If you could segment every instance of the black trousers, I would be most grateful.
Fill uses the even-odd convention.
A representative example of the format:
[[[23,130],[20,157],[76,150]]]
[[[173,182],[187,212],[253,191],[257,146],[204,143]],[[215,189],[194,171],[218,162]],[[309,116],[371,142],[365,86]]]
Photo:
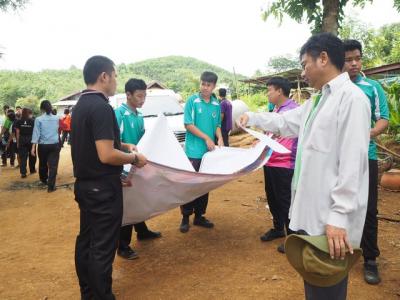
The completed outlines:
[[[226,131],[222,131],[221,129],[222,139],[223,137],[224,146],[229,147],[229,130],[228,132]]]
[[[39,144],[38,147],[39,169],[39,177],[42,182],[46,182],[50,188],[54,188],[55,184],[58,166],[59,158],[60,147],[58,143],[56,144]]]
[[[378,164],[377,160],[369,160],[369,187],[368,202],[366,218],[361,243],[361,247],[363,251],[363,256],[365,260],[375,260],[380,254],[378,246],[378,222],[377,218],[378,212],[377,206],[378,192],[377,185],[378,187]]]
[[[61,147],[63,147],[65,141],[67,141],[68,144],[70,144],[70,131],[63,131],[62,134],[61,143]]]
[[[305,295],[305,300],[345,300],[347,296],[348,276],[336,285],[329,287],[320,287],[314,286],[304,281]]]
[[[10,158],[10,165],[13,166],[15,162],[16,154],[16,144],[15,142],[11,142],[9,147],[8,147],[6,151],[3,152],[1,156],[2,160],[2,162],[5,166],[7,163],[7,158]]]
[[[32,156],[31,153],[32,144],[26,144],[22,145],[19,145],[18,152],[18,154],[20,158],[20,174],[22,175],[26,175],[27,171],[27,165],[29,159],[29,167],[30,173],[34,173],[36,170],[35,171],[36,160],[36,156]]]
[[[134,227],[136,232],[139,233],[144,233],[148,231],[148,230],[147,226],[145,222],[140,222],[140,223],[129,225],[122,226],[120,230],[119,240],[119,244],[118,248],[121,250],[126,249],[128,248],[131,242],[133,227]]]
[[[273,217],[273,225],[276,230],[282,230],[286,227],[287,234],[291,233],[289,229],[289,210],[291,202],[291,185],[293,174],[293,169],[282,168],[278,167],[272,167],[264,166],[264,176],[265,190],[270,211]]]
[[[191,214],[195,213],[195,216],[201,216],[205,214],[208,203],[209,194],[208,193],[206,194],[201,196],[186,204],[180,206],[182,215],[187,216],[191,215]],[[202,159],[197,159],[189,158],[195,170],[198,172],[200,168],[201,160]]]
[[[81,180],[77,179],[75,183],[75,198],[79,205],[80,211],[80,230],[76,240],[75,257],[75,261],[76,271],[79,281],[81,293],[81,299],[99,299],[103,300],[115,299],[112,290],[112,267],[118,242],[118,238],[122,220],[123,207],[122,194],[122,187],[119,175],[92,180]]]

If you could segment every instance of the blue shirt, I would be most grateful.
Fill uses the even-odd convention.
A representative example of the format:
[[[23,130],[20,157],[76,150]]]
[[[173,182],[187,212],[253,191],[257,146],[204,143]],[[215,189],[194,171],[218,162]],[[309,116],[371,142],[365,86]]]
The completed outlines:
[[[221,114],[220,105],[217,98],[213,95],[211,97],[209,102],[207,102],[201,97],[200,93],[196,93],[189,98],[186,103],[184,113],[184,124],[187,125],[191,124],[196,126],[201,131],[205,134],[213,141],[215,141],[216,128],[221,127]],[[201,159],[208,150],[205,141],[188,131],[186,133],[185,149],[186,155],[190,158]]]
[[[48,115],[44,113],[39,117],[35,119],[34,127],[32,137],[32,144],[54,144],[59,143],[59,132],[58,134],[59,126],[59,117],[52,114]]]

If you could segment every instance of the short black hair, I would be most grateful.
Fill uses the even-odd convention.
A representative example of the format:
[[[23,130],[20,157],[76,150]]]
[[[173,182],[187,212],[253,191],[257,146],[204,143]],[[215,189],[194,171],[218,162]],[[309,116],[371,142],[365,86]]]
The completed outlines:
[[[212,83],[216,84],[218,80],[218,77],[214,72],[206,71],[201,74],[200,80],[204,82]]]
[[[132,94],[137,90],[146,90],[147,88],[146,82],[141,79],[132,78],[128,80],[125,85],[125,93],[129,92]]]
[[[22,109],[22,107],[20,106],[16,106],[16,109]]]
[[[291,84],[289,80],[285,78],[277,76],[276,77],[272,77],[266,82],[267,87],[270,86],[274,86],[275,89],[282,89],[283,93],[286,97],[289,97],[291,88]]]
[[[48,100],[43,100],[40,105],[40,108],[43,112],[44,110],[48,116],[49,115],[52,113],[52,106],[50,101]]]
[[[64,114],[66,114],[66,115],[70,113],[70,111],[67,107],[65,110],[64,108]]]
[[[225,88],[220,88],[219,91],[219,96],[222,97],[226,97],[227,91]]]
[[[13,109],[9,109],[7,112],[7,116],[10,121],[15,121],[16,117],[15,111]]]
[[[347,39],[343,41],[344,49],[345,52],[349,51],[358,50],[360,51],[361,57],[362,55],[362,46],[360,42],[356,40],[352,39]]]
[[[99,56],[94,56],[88,59],[85,64],[83,71],[83,74],[84,80],[87,85],[94,84],[96,83],[99,76],[104,72],[105,72],[111,76],[112,72],[115,71],[114,62],[110,59],[104,56],[103,56],[97,55]]]
[[[328,55],[330,60],[335,67],[341,71],[344,65],[344,48],[342,40],[331,33],[322,33],[311,36],[307,41],[301,48],[300,53],[300,61],[304,54],[309,54],[314,60],[319,56],[321,52],[325,51]]]

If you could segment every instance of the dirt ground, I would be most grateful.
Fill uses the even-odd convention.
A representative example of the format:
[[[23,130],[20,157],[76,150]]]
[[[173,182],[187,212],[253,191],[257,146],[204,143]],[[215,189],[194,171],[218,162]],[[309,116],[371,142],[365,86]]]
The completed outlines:
[[[138,242],[134,239],[134,247],[141,257],[133,261],[127,261],[117,257],[114,262],[113,289],[118,299],[304,299],[302,279],[289,265],[285,256],[277,252],[276,248],[283,240],[261,243],[258,237],[271,227],[271,217],[265,206],[262,171],[258,171],[228,184],[211,193],[207,217],[216,223],[213,230],[192,227],[186,235],[179,232],[180,214],[178,208],[147,222],[151,229],[162,231],[162,239],[146,242]],[[79,211],[69,184],[73,182],[69,148],[62,149],[56,192],[50,194],[38,186],[38,175],[32,175],[22,180],[17,169],[2,168],[0,178],[0,299],[79,299],[79,290],[74,267],[74,244],[79,225]],[[382,282],[379,286],[370,286],[363,282],[361,261],[351,270],[348,299],[400,299],[400,223],[381,220],[379,224],[379,243],[382,253],[379,259]],[[379,209],[381,214],[394,219],[400,220],[400,193],[379,190]]]

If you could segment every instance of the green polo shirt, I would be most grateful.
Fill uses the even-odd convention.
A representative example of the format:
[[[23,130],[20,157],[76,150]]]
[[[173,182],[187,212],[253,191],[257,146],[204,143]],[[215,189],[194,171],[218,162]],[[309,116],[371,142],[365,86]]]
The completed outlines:
[[[370,101],[371,107],[371,128],[375,125],[376,121],[382,119],[389,120],[389,110],[386,96],[384,91],[381,85],[377,81],[358,75],[354,83],[363,91]],[[375,142],[372,138],[369,145],[369,159],[377,160],[377,151]]]
[[[137,111],[135,112],[125,103],[115,110],[116,117],[119,129],[120,129],[120,134],[121,142],[131,144],[137,145],[139,141],[143,136],[145,131],[144,126],[144,122],[142,114]]]
[[[217,127],[221,127],[221,118],[220,105],[218,100],[213,94],[208,103],[201,97],[200,93],[197,93],[189,97],[185,105],[184,116],[184,125],[194,125],[205,134],[209,136],[211,140],[215,141]],[[205,141],[188,131],[186,133],[185,149],[186,155],[190,158],[201,159],[208,150]]]

